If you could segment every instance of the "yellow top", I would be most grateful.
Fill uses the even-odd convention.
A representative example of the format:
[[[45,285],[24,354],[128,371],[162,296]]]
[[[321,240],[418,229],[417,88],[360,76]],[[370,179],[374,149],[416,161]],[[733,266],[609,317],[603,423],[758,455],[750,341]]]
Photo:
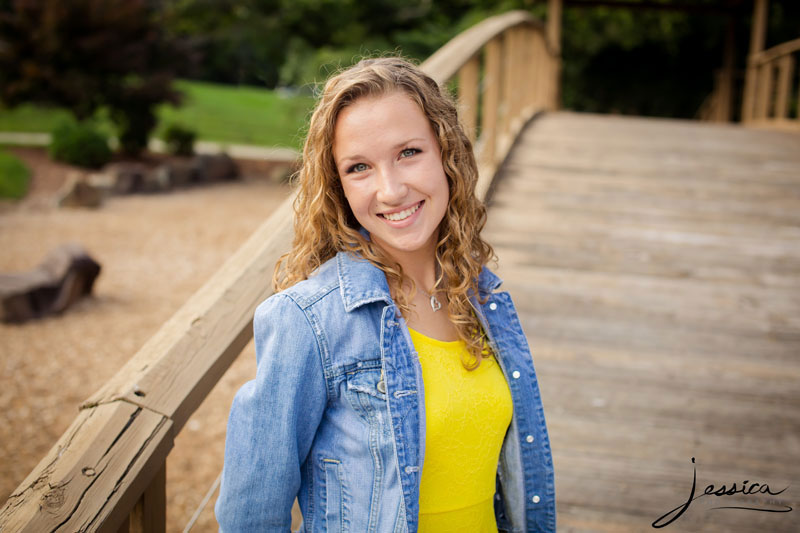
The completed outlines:
[[[497,533],[493,502],[499,453],[512,416],[512,401],[510,392],[501,369],[494,356],[483,359],[478,369],[469,372],[463,366],[461,360],[474,361],[463,340],[447,342],[431,338],[409,328],[412,340],[422,366],[426,420],[425,453],[421,478],[419,532],[444,532]]]

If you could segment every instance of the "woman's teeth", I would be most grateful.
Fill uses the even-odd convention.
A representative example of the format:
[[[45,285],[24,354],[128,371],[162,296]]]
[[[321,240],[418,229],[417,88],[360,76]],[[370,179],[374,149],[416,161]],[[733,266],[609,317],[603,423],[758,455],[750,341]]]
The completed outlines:
[[[421,202],[405,210],[399,212],[388,214],[390,213],[386,213],[382,215],[385,218],[392,221],[399,221],[404,219],[410,216],[420,208]]]

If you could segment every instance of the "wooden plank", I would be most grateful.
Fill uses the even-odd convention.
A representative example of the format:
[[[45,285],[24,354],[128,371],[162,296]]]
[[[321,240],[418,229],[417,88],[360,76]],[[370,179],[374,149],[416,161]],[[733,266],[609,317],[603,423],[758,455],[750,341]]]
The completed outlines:
[[[759,69],[763,64],[757,57],[762,51],[765,45],[767,16],[767,0],[754,0],[749,51],[748,55],[745,84],[742,105],[742,122],[747,122],[759,116],[756,110],[757,100]]]
[[[481,129],[482,133],[481,140],[482,147],[479,160],[482,165],[494,166],[496,162],[496,151],[498,132],[498,112],[500,104],[500,93],[502,81],[501,76],[501,49],[502,43],[498,37],[486,44],[484,63],[484,77],[485,91],[483,97],[483,108]]]
[[[477,123],[479,102],[480,64],[480,56],[476,55],[468,61],[464,65],[459,71],[459,92],[458,96],[459,106],[459,115],[467,135],[474,145],[476,138]]]
[[[800,50],[800,37],[777,45],[767,50],[761,51],[755,55],[754,59],[760,63],[772,61],[782,56],[788,55],[797,51]]]
[[[774,69],[772,63],[765,63],[760,66],[758,70],[754,117],[756,119],[764,119],[772,117],[771,111],[773,107],[773,94],[774,90],[773,81],[773,73]]]
[[[800,477],[800,259],[800,161],[797,134],[659,120],[552,113],[531,122],[511,152],[493,194],[485,234],[501,260],[497,272],[512,295],[533,354],[549,428],[555,468],[559,531],[643,531],[670,509],[686,501],[695,457],[700,486],[755,480],[786,492],[768,498],[739,495],[699,499],[671,527],[677,531],[793,531],[797,527],[792,513],[764,513],[711,509],[720,505],[798,506]]]
[[[794,59],[790,54],[782,57],[777,61],[778,65],[777,94],[774,114],[777,119],[788,118],[789,106],[789,98],[791,90],[794,71]]]
[[[136,504],[130,516],[129,527],[130,533],[164,533],[166,529],[166,464],[164,462]]]
[[[749,51],[750,57],[760,53],[764,48],[766,40],[766,34],[768,11],[768,0],[753,0],[753,10],[751,30],[751,37]]]
[[[502,46],[502,77],[500,99],[498,110],[499,115],[498,128],[498,151],[503,155],[507,152],[510,139],[508,138],[511,124],[513,109],[511,108],[514,92],[519,89],[514,85],[515,68],[514,59],[514,49],[516,44],[513,32],[508,32],[503,35]]]
[[[273,213],[207,283],[192,296],[137,353],[101,389],[85,402],[85,406],[101,405],[122,399],[164,415],[171,419],[178,432],[252,336],[252,316],[257,305],[272,293],[270,281],[275,261],[288,248],[292,233],[292,197]]]
[[[161,415],[125,402],[116,402],[80,411],[78,417],[36,468],[11,495],[0,513],[0,530],[39,533],[47,531],[118,531],[121,525],[128,517],[128,512],[163,464],[172,445],[173,427],[170,421]]]
[[[548,0],[547,19],[547,30],[546,32],[547,40],[553,52],[553,55],[557,57],[561,55],[561,36],[562,22],[563,0]]]
[[[499,36],[508,29],[520,25],[525,25],[535,27],[540,31],[544,31],[543,25],[539,22],[534,20],[528,12],[521,10],[515,10],[485,20],[461,33],[431,55],[421,66],[422,70],[442,84],[453,77],[461,66],[480,51],[486,44]]]

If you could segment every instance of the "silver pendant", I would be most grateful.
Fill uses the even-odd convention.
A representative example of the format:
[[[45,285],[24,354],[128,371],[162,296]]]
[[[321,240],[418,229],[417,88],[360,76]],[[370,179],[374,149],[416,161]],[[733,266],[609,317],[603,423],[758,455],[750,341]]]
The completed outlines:
[[[441,304],[435,296],[436,295],[431,295],[430,298],[430,302],[433,312],[435,312],[441,309]]]

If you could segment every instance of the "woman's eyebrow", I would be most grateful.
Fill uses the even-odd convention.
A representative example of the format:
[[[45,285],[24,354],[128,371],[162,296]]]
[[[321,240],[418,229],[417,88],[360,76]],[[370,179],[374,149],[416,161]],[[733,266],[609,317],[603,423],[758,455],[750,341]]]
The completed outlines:
[[[349,155],[341,158],[341,159],[334,157],[335,164],[338,166],[346,166],[350,162],[364,160],[365,158],[364,156],[357,154]]]
[[[396,150],[416,142],[425,142],[427,139],[420,137],[415,137],[405,140],[396,144],[391,147],[392,150]],[[337,165],[341,165],[348,161],[366,159],[364,155],[358,154],[351,155],[347,155],[337,159],[334,155],[334,159]]]
[[[412,143],[417,142],[424,142],[427,140],[424,138],[419,137],[415,137],[399,143],[393,146],[393,149],[398,149]]]

